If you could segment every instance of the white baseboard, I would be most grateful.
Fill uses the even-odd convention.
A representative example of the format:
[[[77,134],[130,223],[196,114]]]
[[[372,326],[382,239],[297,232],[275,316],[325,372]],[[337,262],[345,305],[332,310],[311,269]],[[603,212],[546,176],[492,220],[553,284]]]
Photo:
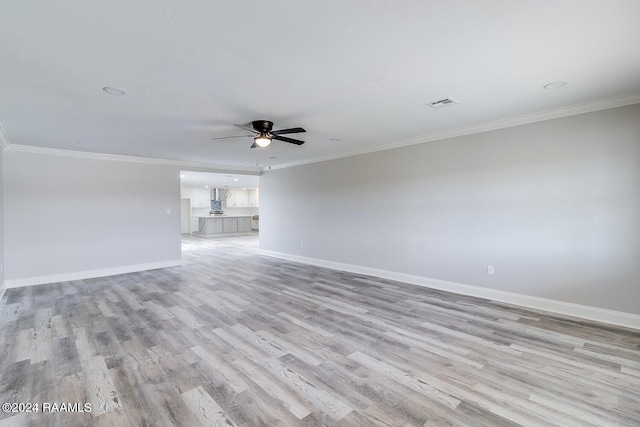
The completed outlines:
[[[472,296],[481,298],[559,314],[571,316],[593,321],[636,329],[640,329],[640,315],[548,299],[470,285],[379,269],[350,264],[288,254],[261,249],[260,253],[264,255],[297,262],[333,269],[398,281],[464,295]]]
[[[181,259],[171,260],[149,263],[123,266],[101,269],[80,271],[78,272],[66,273],[7,280],[5,280],[5,288],[13,288],[61,282],[103,277],[121,274],[164,268],[184,265],[182,258]]]

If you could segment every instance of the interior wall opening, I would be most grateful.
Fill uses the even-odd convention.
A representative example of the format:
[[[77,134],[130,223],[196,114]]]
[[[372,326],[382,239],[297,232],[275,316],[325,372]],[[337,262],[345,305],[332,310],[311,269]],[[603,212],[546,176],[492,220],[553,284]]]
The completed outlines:
[[[181,215],[181,232],[183,236],[189,235],[216,238],[230,235],[252,233],[258,236],[259,230],[259,176],[251,175],[189,171],[180,171]]]

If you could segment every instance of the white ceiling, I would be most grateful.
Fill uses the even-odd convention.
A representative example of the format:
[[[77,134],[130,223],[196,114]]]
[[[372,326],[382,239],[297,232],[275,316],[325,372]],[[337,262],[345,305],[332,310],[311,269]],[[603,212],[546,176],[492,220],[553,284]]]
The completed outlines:
[[[376,149],[389,145],[415,141],[450,130],[640,92],[640,0],[505,0],[335,1],[293,2],[288,0],[260,1],[52,1],[4,1],[0,7],[0,121],[9,144],[146,157],[212,164],[247,170],[266,167],[270,156],[274,167]],[[273,120],[275,129],[299,126],[306,128],[303,147],[275,141],[270,151],[250,148],[251,138],[211,141],[212,137],[247,134],[232,125],[258,119]],[[461,103],[436,111],[424,104],[450,95]],[[570,83],[561,89],[543,91],[542,86],[557,79]],[[121,87],[129,93],[124,96],[108,95],[101,89],[106,86]]]

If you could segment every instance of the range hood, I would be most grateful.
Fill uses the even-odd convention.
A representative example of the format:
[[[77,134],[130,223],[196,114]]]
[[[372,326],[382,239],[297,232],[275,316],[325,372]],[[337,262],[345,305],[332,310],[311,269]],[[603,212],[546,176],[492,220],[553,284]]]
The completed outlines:
[[[227,199],[230,195],[230,190],[227,188],[213,188],[211,191],[211,200],[214,201],[222,201]]]

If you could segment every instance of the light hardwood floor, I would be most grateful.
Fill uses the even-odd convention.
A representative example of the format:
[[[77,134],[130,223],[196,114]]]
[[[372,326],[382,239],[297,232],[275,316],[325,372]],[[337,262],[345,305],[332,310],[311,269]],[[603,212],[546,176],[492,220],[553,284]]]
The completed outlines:
[[[0,402],[46,402],[91,403],[91,413],[0,413],[0,426],[102,425],[107,426],[247,426],[406,426],[640,426],[640,332],[596,324],[386,280],[288,262],[259,255],[255,235],[207,238],[187,237],[182,244],[186,266],[95,279],[7,290],[0,305]]]

